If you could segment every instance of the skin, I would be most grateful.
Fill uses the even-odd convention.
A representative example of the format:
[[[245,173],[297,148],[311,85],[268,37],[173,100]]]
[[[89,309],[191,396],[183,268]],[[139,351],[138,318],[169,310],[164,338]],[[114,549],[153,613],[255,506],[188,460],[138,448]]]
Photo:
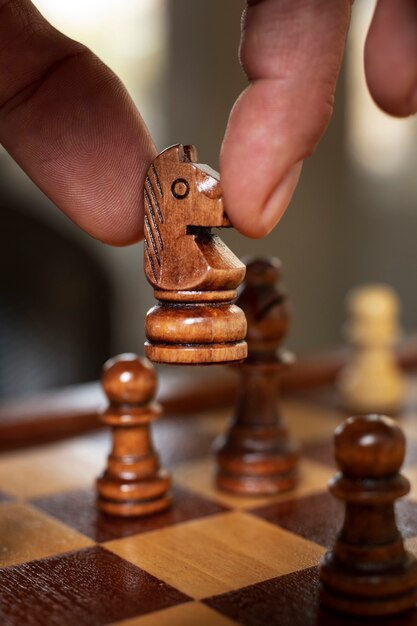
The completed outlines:
[[[126,245],[142,238],[142,186],[146,171],[156,151],[145,125],[123,85],[111,71],[85,47],[61,34],[44,19],[29,0],[0,0],[0,142],[46,195],[79,226],[99,240],[116,245]],[[304,159],[313,153],[330,120],[336,83],[343,54],[350,16],[352,0],[249,0],[242,22],[241,62],[250,82],[232,109],[221,151],[220,166],[225,203],[234,226],[248,237],[263,237],[274,227],[287,207],[298,181]],[[417,109],[417,2],[413,0],[379,0],[366,42],[364,59],[368,86],[377,104],[390,114],[402,117],[414,114]]]

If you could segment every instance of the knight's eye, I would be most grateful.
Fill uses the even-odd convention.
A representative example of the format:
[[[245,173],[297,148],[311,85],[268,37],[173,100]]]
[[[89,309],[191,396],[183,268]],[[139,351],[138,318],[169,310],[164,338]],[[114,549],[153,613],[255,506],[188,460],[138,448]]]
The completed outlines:
[[[171,191],[173,195],[176,199],[181,199],[185,198],[188,194],[190,189],[187,181],[183,178],[179,178],[174,181],[171,186]]]

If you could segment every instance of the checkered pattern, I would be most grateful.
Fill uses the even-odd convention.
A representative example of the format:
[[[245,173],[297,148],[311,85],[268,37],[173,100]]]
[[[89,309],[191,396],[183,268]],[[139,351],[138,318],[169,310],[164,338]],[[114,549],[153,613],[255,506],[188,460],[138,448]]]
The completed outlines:
[[[243,498],[218,492],[213,486],[214,463],[210,455],[210,447],[214,437],[225,428],[225,414],[194,418],[188,431],[186,422],[161,421],[154,434],[162,456],[170,460],[175,481],[174,504],[171,510],[152,517],[132,520],[113,519],[99,513],[95,505],[94,480],[104,466],[108,445],[107,435],[101,434],[21,452],[6,454],[0,458],[0,623],[12,626],[72,626],[110,624],[122,626],[228,626],[239,624],[247,626],[305,626],[362,624],[358,619],[352,620],[321,610],[318,600],[318,560],[333,543],[343,515],[343,507],[328,494],[325,483],[334,472],[330,437],[341,418],[334,410],[292,400],[283,407],[288,423],[303,447],[299,485],[295,491],[270,498]],[[410,496],[397,505],[398,522],[409,549],[417,554],[417,492],[413,489]],[[409,415],[401,419],[410,443],[405,473],[417,487],[417,429]],[[400,619],[384,620],[384,624],[417,625],[417,614],[413,611]],[[189,446],[189,432],[197,434],[195,445]],[[187,443],[182,457],[179,432]]]

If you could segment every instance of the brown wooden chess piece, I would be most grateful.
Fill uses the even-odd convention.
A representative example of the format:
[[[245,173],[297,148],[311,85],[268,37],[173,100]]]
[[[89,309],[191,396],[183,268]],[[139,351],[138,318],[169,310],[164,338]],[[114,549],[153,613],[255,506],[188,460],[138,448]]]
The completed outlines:
[[[292,359],[292,355],[280,346],[289,330],[290,318],[286,294],[279,282],[281,278],[281,264],[279,259],[248,259],[246,280],[237,302],[245,312],[248,323],[247,341],[249,352],[247,360],[239,367],[239,389],[236,409],[229,431],[216,445],[218,462],[217,485],[220,489],[239,494],[256,495],[274,494],[294,487],[297,476],[297,453],[281,417],[278,405],[279,379],[284,369]]]
[[[149,424],[161,414],[161,406],[153,400],[156,391],[157,381],[155,370],[150,362],[133,354],[123,354],[106,362],[104,366],[101,381],[110,404],[100,417],[104,423],[112,428],[113,445],[104,474],[97,480],[98,506],[101,511],[112,515],[124,517],[142,516],[158,512],[171,505],[171,497],[169,493],[171,479],[167,472],[160,468],[158,457],[153,448]]]
[[[409,492],[409,481],[398,473],[403,462],[405,451],[405,439],[401,430],[391,418],[373,415],[347,419],[335,432],[335,457],[341,471],[329,483],[330,490],[334,496],[346,503],[344,522],[333,549],[323,557],[320,568],[321,598],[324,605],[348,614],[367,616],[379,616],[399,613],[413,606],[417,600],[417,560],[404,549],[403,540],[396,525],[394,501]]]
[[[218,174],[208,166],[197,163],[197,152],[193,146],[174,145],[158,155],[148,171],[144,191],[145,221],[144,266],[147,279],[154,288],[154,294],[159,303],[148,312],[145,322],[146,337],[145,354],[151,361],[183,364],[214,363],[243,360],[247,355],[247,347],[245,342],[246,322],[244,314],[233,302],[237,294],[236,289],[244,278],[245,267],[212,231],[211,227],[231,227],[230,222],[225,212]]]

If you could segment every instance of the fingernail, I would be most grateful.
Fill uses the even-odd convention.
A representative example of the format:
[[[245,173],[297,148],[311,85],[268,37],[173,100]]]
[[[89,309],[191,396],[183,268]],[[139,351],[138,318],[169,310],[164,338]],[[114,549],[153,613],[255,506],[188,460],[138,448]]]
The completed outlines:
[[[272,192],[269,198],[265,204],[261,215],[261,219],[264,227],[268,233],[272,230],[279,221],[284,213],[290,201],[298,182],[301,173],[303,162],[301,161],[293,165]]]

